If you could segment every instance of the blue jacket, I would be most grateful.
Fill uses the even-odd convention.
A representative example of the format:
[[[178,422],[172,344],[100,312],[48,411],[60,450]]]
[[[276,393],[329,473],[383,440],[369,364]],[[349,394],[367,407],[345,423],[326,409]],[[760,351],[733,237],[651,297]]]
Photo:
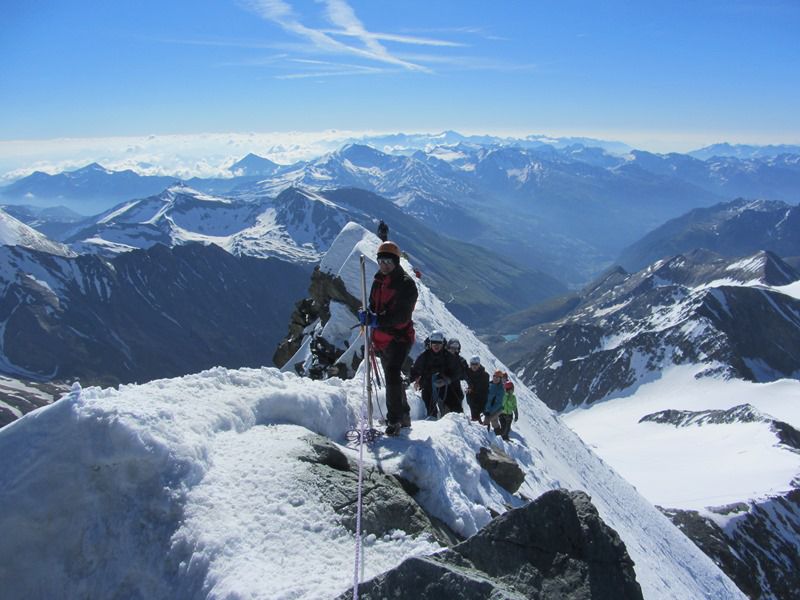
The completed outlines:
[[[498,383],[490,382],[488,396],[483,412],[486,414],[492,414],[501,411],[503,407],[503,400],[505,392],[503,388],[503,383]]]

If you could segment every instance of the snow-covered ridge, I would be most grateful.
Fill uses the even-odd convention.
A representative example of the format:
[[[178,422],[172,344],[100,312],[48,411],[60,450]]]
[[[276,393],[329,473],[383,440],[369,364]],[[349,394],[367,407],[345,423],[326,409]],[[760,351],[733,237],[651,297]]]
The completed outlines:
[[[0,245],[22,246],[51,254],[63,256],[74,256],[74,253],[67,246],[49,239],[43,234],[32,228],[0,209]]]
[[[268,197],[256,202],[250,202],[206,194],[182,185],[176,185],[156,196],[124,203],[99,216],[92,226],[75,233],[71,239],[73,247],[82,252],[96,252],[111,254],[138,248],[148,248],[156,243],[173,246],[191,243],[215,244],[236,255],[247,255],[265,258],[276,257],[297,262],[316,262],[320,257],[320,252],[313,244],[309,246],[306,242],[312,240],[319,243],[310,233],[304,232],[310,226],[293,223]],[[308,200],[330,204],[325,198],[308,196]]]
[[[31,413],[0,432],[0,502],[11,509],[0,512],[0,555],[8,557],[0,567],[0,575],[12,595],[28,582],[51,596],[88,589],[101,598],[123,583],[143,597],[189,596],[198,589],[214,597],[270,598],[291,595],[296,598],[334,597],[351,584],[354,540],[319,504],[317,490],[297,486],[298,476],[283,459],[304,432],[314,431],[341,443],[360,411],[363,394],[361,375],[352,380],[313,381],[268,368],[237,370],[215,369],[184,377],[110,389],[74,389],[70,395],[47,408]],[[521,420],[514,424],[513,442],[505,442],[454,413],[437,422],[415,421],[408,435],[379,441],[365,455],[386,472],[401,474],[421,488],[417,498],[426,510],[465,536],[490,521],[490,510],[501,512],[524,501],[499,488],[473,458],[481,446],[498,445],[518,462],[527,475],[520,492],[529,498],[558,487],[587,490],[603,519],[621,535],[635,564],[637,578],[647,598],[742,598],[740,592],[702,552],[578,439],[535,395],[517,381]],[[488,370],[503,365],[419,280],[420,295],[415,314],[419,343],[434,327],[460,339],[464,355],[478,354]],[[401,523],[395,535],[366,541],[366,577],[399,563],[406,556],[433,551],[431,541],[405,535]],[[361,256],[374,257],[378,238],[353,224],[347,226],[322,264],[331,272],[341,274],[349,290],[353,284],[351,266]],[[412,392],[409,399],[419,415],[422,400]]]

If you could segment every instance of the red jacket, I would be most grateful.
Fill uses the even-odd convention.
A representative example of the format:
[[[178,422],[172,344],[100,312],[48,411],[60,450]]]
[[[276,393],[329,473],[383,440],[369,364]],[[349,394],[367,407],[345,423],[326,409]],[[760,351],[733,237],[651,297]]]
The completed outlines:
[[[369,309],[378,315],[378,325],[372,331],[372,339],[375,349],[379,351],[385,349],[394,338],[412,345],[415,339],[412,316],[418,295],[416,286],[412,278],[398,265],[390,274],[385,276],[379,270],[375,276],[370,293],[369,304]]]

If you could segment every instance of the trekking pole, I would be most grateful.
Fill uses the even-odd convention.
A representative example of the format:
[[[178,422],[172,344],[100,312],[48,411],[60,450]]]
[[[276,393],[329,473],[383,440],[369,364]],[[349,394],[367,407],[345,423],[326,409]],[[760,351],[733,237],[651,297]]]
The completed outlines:
[[[365,373],[367,385],[367,411],[369,430],[373,430],[372,382],[371,379],[371,358],[370,360],[371,351],[370,328],[368,324],[364,325],[364,359],[366,363],[366,368]],[[367,312],[368,309],[366,285],[365,257],[362,253],[360,257],[361,291],[362,295],[362,309]]]

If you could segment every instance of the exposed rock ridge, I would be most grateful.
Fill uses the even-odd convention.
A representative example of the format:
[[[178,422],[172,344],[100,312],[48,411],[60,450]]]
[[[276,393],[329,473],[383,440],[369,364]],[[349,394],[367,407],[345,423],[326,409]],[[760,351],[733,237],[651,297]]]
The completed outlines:
[[[779,442],[794,451],[800,452],[800,432],[790,424],[777,420],[762,413],[749,404],[742,404],[726,410],[716,410],[694,411],[668,409],[646,415],[640,419],[638,423],[649,422],[673,425],[677,427],[700,426],[712,424],[751,423],[758,422],[768,423],[772,432],[776,434]]]
[[[365,583],[359,588],[359,597],[376,599],[391,597],[430,600],[445,598],[474,599],[558,599],[572,600],[595,599],[621,600],[642,598],[641,589],[635,578],[632,561],[618,535],[601,520],[588,495],[581,491],[552,490],[524,507],[504,513],[471,538],[447,550],[428,557],[408,559],[396,568]],[[346,592],[340,599],[352,598],[352,592]]]
[[[694,425],[741,423],[766,422],[770,420],[750,404],[742,404],[726,410],[710,410],[698,411],[676,410],[670,409],[649,414],[641,418],[639,422],[649,422],[669,424],[679,427],[686,427]]]

